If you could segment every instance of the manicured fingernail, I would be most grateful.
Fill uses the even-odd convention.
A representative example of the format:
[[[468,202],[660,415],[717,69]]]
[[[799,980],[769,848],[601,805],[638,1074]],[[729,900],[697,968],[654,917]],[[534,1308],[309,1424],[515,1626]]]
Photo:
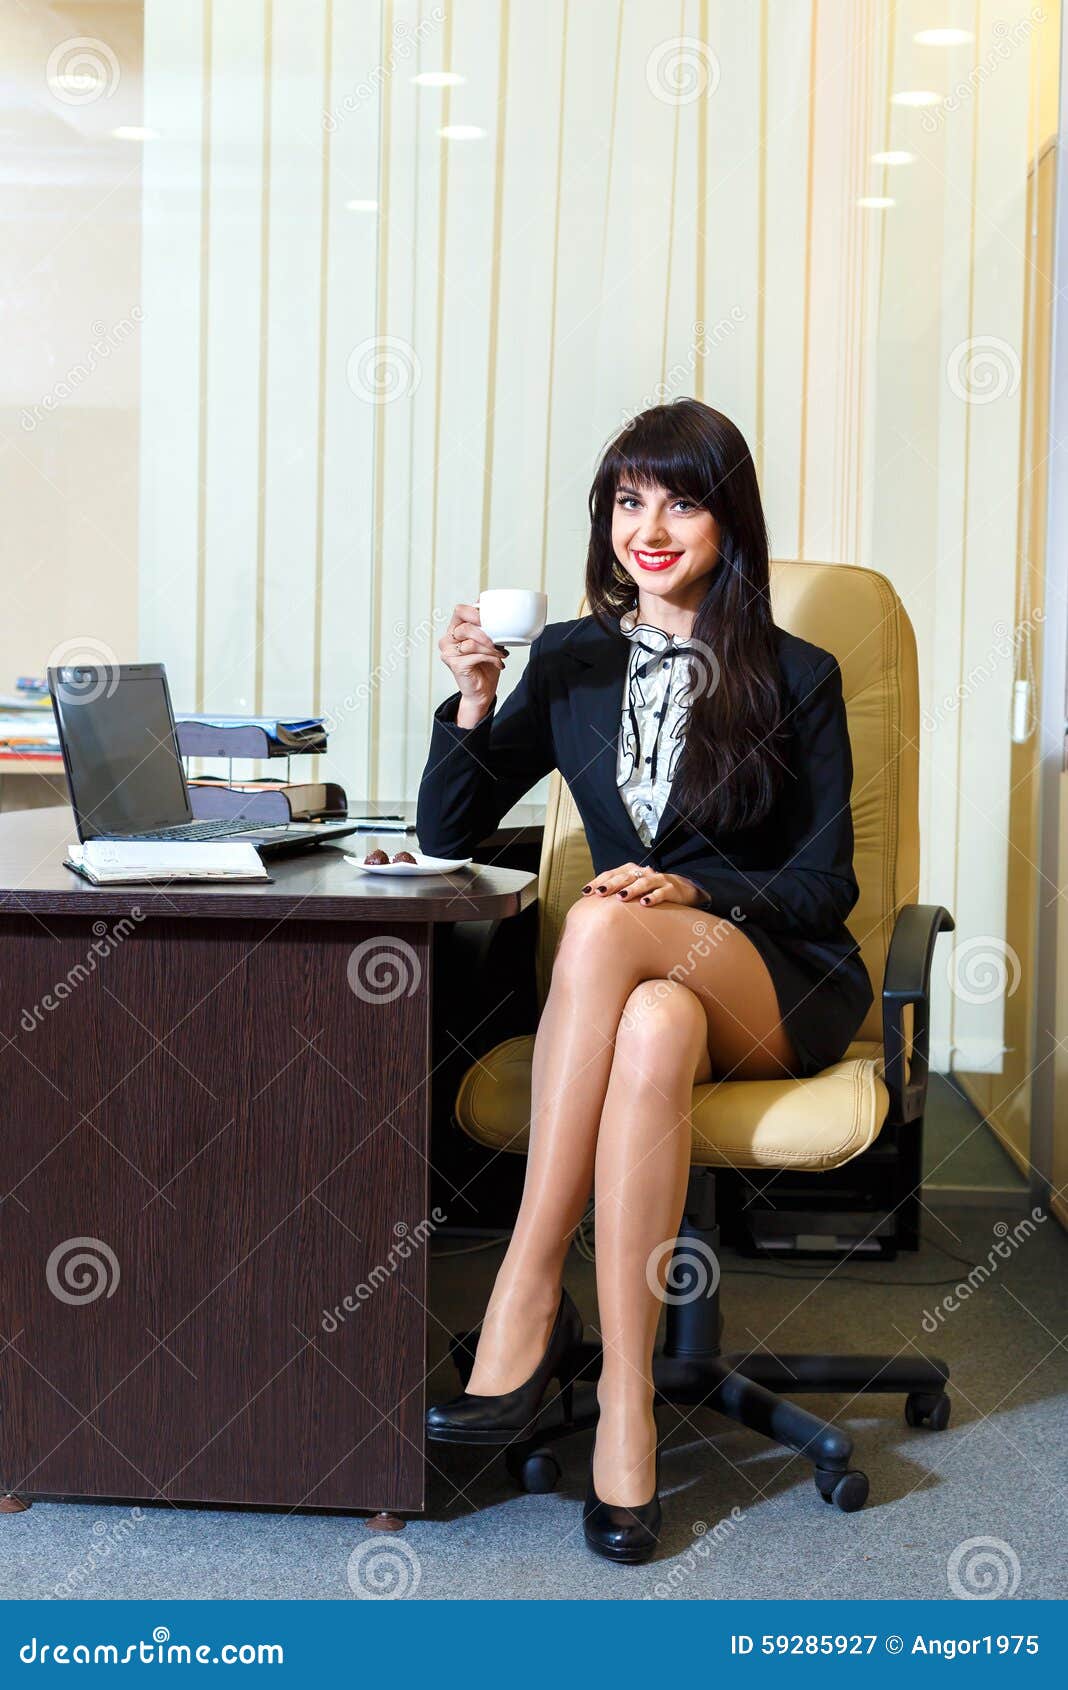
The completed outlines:
[[[647,896],[643,896],[639,901],[643,904],[649,904],[650,900]]]
[[[591,884],[588,884],[584,886],[581,889],[584,894],[591,892]]]
[[[620,889],[616,895],[625,900],[628,896],[628,892],[624,889]]]
[[[598,886],[596,889],[599,894],[603,894],[608,890],[603,886]]]

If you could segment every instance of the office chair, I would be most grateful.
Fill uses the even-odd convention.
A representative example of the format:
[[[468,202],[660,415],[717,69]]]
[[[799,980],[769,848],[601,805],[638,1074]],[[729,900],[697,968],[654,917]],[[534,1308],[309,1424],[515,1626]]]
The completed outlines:
[[[919,905],[918,764],[919,703],[916,649],[912,627],[892,584],[882,575],[860,567],[784,561],[772,564],[771,593],[775,622],[835,654],[841,667],[854,764],[852,801],[859,900],[848,920],[872,979],[883,986],[842,1060],[808,1079],[725,1080],[694,1087],[692,1164],[685,1212],[668,1278],[665,1340],[653,1363],[658,1402],[709,1407],[809,1459],[819,1496],[847,1513],[862,1507],[869,1491],[866,1475],[850,1467],[853,1442],[841,1426],[821,1420],[779,1392],[905,1393],[907,1424],[941,1431],[949,1422],[946,1364],[915,1355],[775,1355],[761,1350],[723,1355],[716,1260],[715,1168],[832,1170],[864,1152],[881,1133],[894,1135],[898,1147],[896,1201],[904,1218],[903,1234],[916,1240],[922,1124],[928,1077],[930,971],[936,937],[955,926],[944,907]],[[525,1152],[529,1129],[532,1034],[503,1040],[466,1070],[455,1101],[455,1119],[482,1146],[515,1153]],[[593,870],[578,810],[559,773],[552,774],[539,872],[538,1001],[543,1005],[562,922]],[[560,1470],[550,1446],[555,1439],[596,1422],[591,1409],[508,1448],[508,1471],[528,1491],[552,1490]],[[477,1333],[457,1336],[451,1353],[466,1386]],[[577,1380],[593,1381],[599,1370],[599,1346],[587,1342]]]

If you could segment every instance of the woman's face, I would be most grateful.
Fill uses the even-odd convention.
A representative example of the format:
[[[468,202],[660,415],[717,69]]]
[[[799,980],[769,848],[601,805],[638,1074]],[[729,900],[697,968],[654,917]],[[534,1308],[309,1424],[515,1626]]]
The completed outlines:
[[[632,576],[643,598],[662,597],[680,606],[697,608],[707,590],[708,578],[719,562],[719,524],[706,508],[659,485],[643,486],[621,479],[616,489],[612,525],[613,550],[620,564]]]

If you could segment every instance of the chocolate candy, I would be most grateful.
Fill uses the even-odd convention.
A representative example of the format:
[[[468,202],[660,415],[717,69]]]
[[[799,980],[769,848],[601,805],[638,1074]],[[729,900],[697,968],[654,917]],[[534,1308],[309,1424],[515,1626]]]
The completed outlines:
[[[403,851],[396,854],[392,860],[394,864],[401,863],[415,865],[416,860],[412,854],[406,851]]]
[[[389,857],[382,849],[378,848],[371,851],[364,859],[365,864],[375,866],[389,864]]]

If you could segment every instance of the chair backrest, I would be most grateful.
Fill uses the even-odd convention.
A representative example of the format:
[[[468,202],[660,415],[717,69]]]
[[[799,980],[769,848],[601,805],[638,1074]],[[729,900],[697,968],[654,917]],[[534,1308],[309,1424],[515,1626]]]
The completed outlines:
[[[861,893],[847,923],[860,948],[873,986],[874,1002],[856,1038],[882,1040],[881,992],[890,938],[899,909],[917,900],[919,874],[918,775],[919,695],[915,637],[910,621],[892,584],[882,574],[856,566],[775,560],[770,568],[773,617],[778,625],[836,655],[841,668],[854,766],[851,804],[855,839],[854,867]],[[539,879],[538,993],[542,1004],[547,994],[552,962],[564,916],[590,876],[592,864],[582,824],[572,796],[558,773],[551,775]]]

